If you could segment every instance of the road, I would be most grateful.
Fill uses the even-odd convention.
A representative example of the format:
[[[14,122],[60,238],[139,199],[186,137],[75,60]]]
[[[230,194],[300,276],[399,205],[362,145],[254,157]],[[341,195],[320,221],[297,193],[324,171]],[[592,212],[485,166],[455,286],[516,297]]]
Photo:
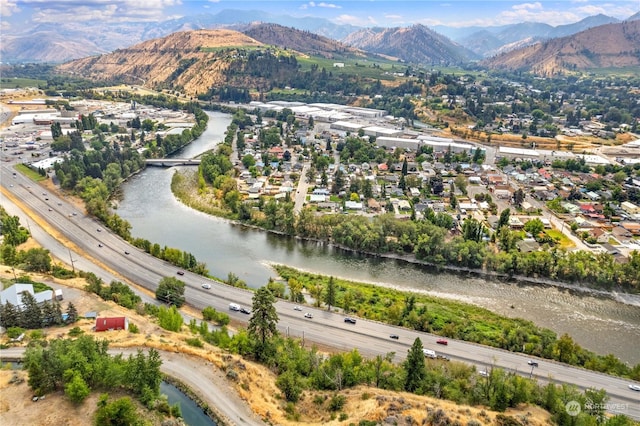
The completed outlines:
[[[202,359],[182,354],[159,350],[162,360],[161,371],[165,374],[178,380],[186,385],[200,397],[208,406],[212,408],[225,424],[234,425],[245,425],[250,426],[265,425],[250,409],[247,403],[242,400],[236,393],[227,391],[229,386],[223,372]],[[21,347],[0,350],[0,359],[16,360],[21,359],[26,348]],[[126,357],[136,354],[139,349],[147,352],[148,348],[113,348],[108,351],[111,355],[122,354]]]
[[[345,323],[343,315],[306,307],[302,312],[293,310],[294,304],[280,299],[276,304],[279,317],[279,328],[283,333],[303,338],[305,342],[314,342],[344,350],[358,349],[364,356],[370,357],[391,352],[396,352],[396,361],[402,361],[415,338],[419,337],[425,347],[452,358],[472,364],[483,370],[492,366],[501,367],[529,377],[528,356],[460,341],[449,340],[448,347],[436,345],[437,336],[359,319],[356,325]],[[25,206],[33,217],[38,217],[71,242],[78,259],[86,256],[89,261],[115,275],[123,277],[153,292],[161,278],[176,275],[178,268],[146,254],[104,229],[93,219],[77,211],[63,199],[51,194],[42,195],[47,191],[19,174],[12,178],[12,170],[3,164],[0,168],[0,183],[4,186],[3,190]],[[546,360],[538,360],[540,366],[533,371],[536,378],[561,383],[573,384],[583,389],[593,387],[605,389],[611,398],[611,403],[626,404],[622,413],[640,420],[640,394],[629,389],[630,381]],[[228,311],[234,321],[247,322],[248,315],[228,310],[228,304],[232,302],[250,307],[253,293],[247,290],[231,287],[186,271],[180,279],[186,283],[185,296],[188,304],[197,309],[211,306],[220,311]],[[303,318],[305,310],[314,314],[314,319]],[[211,290],[204,290],[201,285],[206,282],[211,285]],[[389,339],[390,334],[399,334],[400,340]],[[7,196],[2,195],[3,206]]]

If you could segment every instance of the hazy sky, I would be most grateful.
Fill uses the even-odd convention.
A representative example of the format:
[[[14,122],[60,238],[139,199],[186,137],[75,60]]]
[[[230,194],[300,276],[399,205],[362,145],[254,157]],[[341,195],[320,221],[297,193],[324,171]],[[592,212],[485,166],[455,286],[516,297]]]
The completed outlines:
[[[203,13],[214,14],[225,9],[263,10],[275,14],[322,17],[337,23],[347,23],[359,26],[404,26],[419,23],[431,26],[437,25],[462,26],[479,25],[488,26],[528,21],[547,23],[554,26],[576,22],[583,18],[600,13],[620,19],[625,19],[640,10],[640,0],[612,0],[608,1],[588,0],[526,1],[521,2],[492,0],[447,0],[441,1],[425,0],[391,1],[387,0],[315,1],[297,1],[293,0],[273,1],[211,0],[0,0],[0,17],[3,29],[13,32],[40,22],[75,22],[96,19],[116,21],[158,21]]]

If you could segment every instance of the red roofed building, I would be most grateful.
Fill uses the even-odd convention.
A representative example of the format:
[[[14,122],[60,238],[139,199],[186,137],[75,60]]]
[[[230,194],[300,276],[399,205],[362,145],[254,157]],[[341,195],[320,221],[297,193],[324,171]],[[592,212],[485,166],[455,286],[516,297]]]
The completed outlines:
[[[127,330],[129,323],[127,317],[104,317],[102,318],[97,318],[96,320],[95,331],[97,332],[113,330]]]

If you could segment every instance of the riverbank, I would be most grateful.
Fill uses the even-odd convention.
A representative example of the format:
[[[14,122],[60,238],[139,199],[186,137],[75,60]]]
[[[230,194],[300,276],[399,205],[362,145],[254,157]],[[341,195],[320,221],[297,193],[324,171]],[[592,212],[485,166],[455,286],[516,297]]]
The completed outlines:
[[[171,182],[171,190],[175,197],[186,206],[202,213],[209,214],[228,221],[234,225],[282,236],[324,245],[336,249],[361,255],[399,261],[432,269],[435,274],[443,271],[463,276],[470,276],[493,280],[497,282],[505,282],[528,285],[549,286],[573,292],[577,294],[608,298],[620,303],[640,307],[640,294],[636,294],[613,290],[609,291],[567,283],[561,282],[546,278],[504,274],[493,271],[460,267],[452,265],[438,265],[419,260],[413,255],[403,255],[392,253],[374,253],[359,251],[327,241],[296,236],[289,236],[281,232],[266,229],[229,218],[229,213],[223,211],[217,207],[211,208],[211,195],[203,191],[197,191],[196,174],[191,171],[181,170],[174,173]],[[371,283],[381,285],[388,285],[384,283]],[[414,291],[422,291],[418,287]]]

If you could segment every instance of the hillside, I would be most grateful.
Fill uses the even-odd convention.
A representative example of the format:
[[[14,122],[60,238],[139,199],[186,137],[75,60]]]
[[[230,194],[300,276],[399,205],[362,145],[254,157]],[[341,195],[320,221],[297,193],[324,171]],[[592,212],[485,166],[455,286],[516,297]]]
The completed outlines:
[[[192,95],[205,92],[214,85],[220,85],[227,81],[226,72],[230,64],[230,58],[234,56],[232,51],[238,48],[254,49],[263,46],[261,43],[239,32],[227,30],[198,30],[172,34],[163,38],[143,42],[127,49],[117,50],[109,54],[86,58],[60,65],[57,70],[62,73],[72,73],[100,81],[121,80],[137,85],[143,80],[145,86],[153,88],[182,88],[185,93]]]
[[[410,27],[382,28],[366,28],[351,34],[342,41],[346,44],[371,52],[396,57],[406,62],[433,65],[439,64],[446,65],[463,63],[475,58],[475,54],[458,44],[453,42],[446,37],[422,25],[415,25]]]
[[[301,30],[276,24],[257,23],[250,26],[242,32],[249,37],[267,45],[273,45],[285,49],[292,49],[296,51],[314,56],[318,56],[328,58],[342,57],[346,55],[353,56],[364,56],[363,52],[332,39],[306,31]]]
[[[539,75],[550,76],[561,74],[574,70],[583,70],[597,68],[636,66],[640,65],[640,20],[609,24],[586,30],[572,36],[554,39],[508,52],[483,61],[483,65],[489,68],[512,70],[529,70]]]

